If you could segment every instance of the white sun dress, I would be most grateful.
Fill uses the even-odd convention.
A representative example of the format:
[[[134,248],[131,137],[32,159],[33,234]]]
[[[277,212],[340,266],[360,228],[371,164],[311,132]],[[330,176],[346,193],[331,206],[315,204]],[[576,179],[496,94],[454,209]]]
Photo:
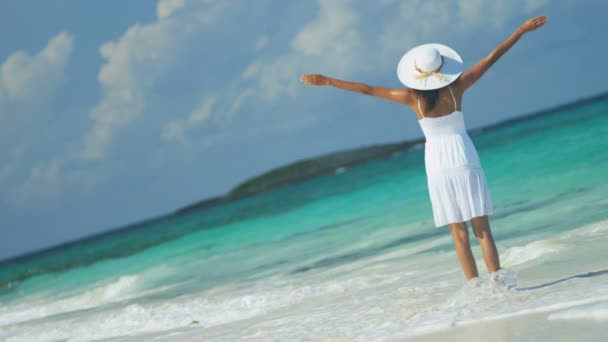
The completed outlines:
[[[484,172],[481,166],[477,152],[465,128],[463,113],[457,110],[457,105],[452,89],[448,86],[453,99],[455,109],[453,113],[436,118],[424,117],[418,100],[418,107],[423,118],[419,122],[426,139],[425,150],[425,163],[429,193],[433,212],[435,226],[440,227],[450,223],[465,222],[475,217],[492,214],[493,208]]]

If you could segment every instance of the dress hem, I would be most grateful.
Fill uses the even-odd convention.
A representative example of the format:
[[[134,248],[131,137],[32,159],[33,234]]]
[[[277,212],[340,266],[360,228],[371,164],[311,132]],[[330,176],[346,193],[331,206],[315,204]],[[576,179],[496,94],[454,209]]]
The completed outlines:
[[[493,210],[489,210],[482,214],[477,215],[479,214],[468,215],[465,219],[461,220],[448,220],[450,221],[444,223],[438,224],[435,221],[435,226],[436,228],[440,228],[444,226],[446,226],[452,223],[460,223],[469,221],[474,218],[484,216],[488,216],[493,214]]]

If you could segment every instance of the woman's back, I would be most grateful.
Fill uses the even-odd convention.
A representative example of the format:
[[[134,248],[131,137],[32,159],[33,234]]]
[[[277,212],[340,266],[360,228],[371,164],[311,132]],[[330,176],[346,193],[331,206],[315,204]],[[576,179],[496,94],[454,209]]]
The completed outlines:
[[[450,89],[446,86],[437,90],[437,99],[431,109],[429,104],[421,92],[423,91],[415,91],[417,99],[416,103],[411,103],[410,108],[417,114],[418,120],[424,119],[422,117],[433,118],[440,117],[446,115],[448,115],[454,112],[456,107],[456,111],[462,111],[461,103],[462,99],[462,94],[459,90],[458,85],[458,81],[457,81],[450,85],[453,95],[450,93]],[[420,109],[418,106],[418,101],[420,104]]]

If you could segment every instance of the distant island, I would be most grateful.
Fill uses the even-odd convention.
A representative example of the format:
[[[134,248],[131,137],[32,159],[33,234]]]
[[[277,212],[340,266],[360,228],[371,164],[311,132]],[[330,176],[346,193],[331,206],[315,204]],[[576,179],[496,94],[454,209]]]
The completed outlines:
[[[211,198],[201,201],[177,210],[174,215],[200,210],[226,203],[239,199],[305,181],[312,178],[333,173],[342,168],[349,168],[373,160],[383,159],[399,153],[405,153],[411,148],[424,142],[424,138],[420,139],[387,144],[367,146],[345,151],[340,151],[299,161],[274,169],[250,179],[238,185],[225,195]]]
[[[349,168],[369,161],[387,158],[395,154],[408,152],[413,147],[424,142],[424,138],[419,139],[387,144],[367,146],[344,151],[340,151],[306,159],[283,166],[254,177],[238,185],[224,195],[203,200],[177,210],[171,215],[176,215],[205,209],[257,194],[308,180],[316,177],[333,173],[341,168]],[[529,114],[508,119],[474,130],[469,134],[472,136],[518,122],[557,111],[567,109],[608,97],[608,93],[601,94]]]

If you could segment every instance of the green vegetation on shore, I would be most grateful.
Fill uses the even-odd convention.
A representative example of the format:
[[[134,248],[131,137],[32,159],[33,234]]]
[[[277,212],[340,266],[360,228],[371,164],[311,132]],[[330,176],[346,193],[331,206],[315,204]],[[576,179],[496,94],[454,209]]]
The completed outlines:
[[[229,202],[238,199],[275,189],[323,175],[330,174],[341,168],[349,168],[373,160],[386,158],[397,153],[403,153],[417,144],[422,143],[423,139],[413,141],[367,146],[345,151],[340,151],[295,162],[269,171],[249,179],[233,188],[230,192],[225,195],[204,200],[178,210],[176,214],[199,210]]]

